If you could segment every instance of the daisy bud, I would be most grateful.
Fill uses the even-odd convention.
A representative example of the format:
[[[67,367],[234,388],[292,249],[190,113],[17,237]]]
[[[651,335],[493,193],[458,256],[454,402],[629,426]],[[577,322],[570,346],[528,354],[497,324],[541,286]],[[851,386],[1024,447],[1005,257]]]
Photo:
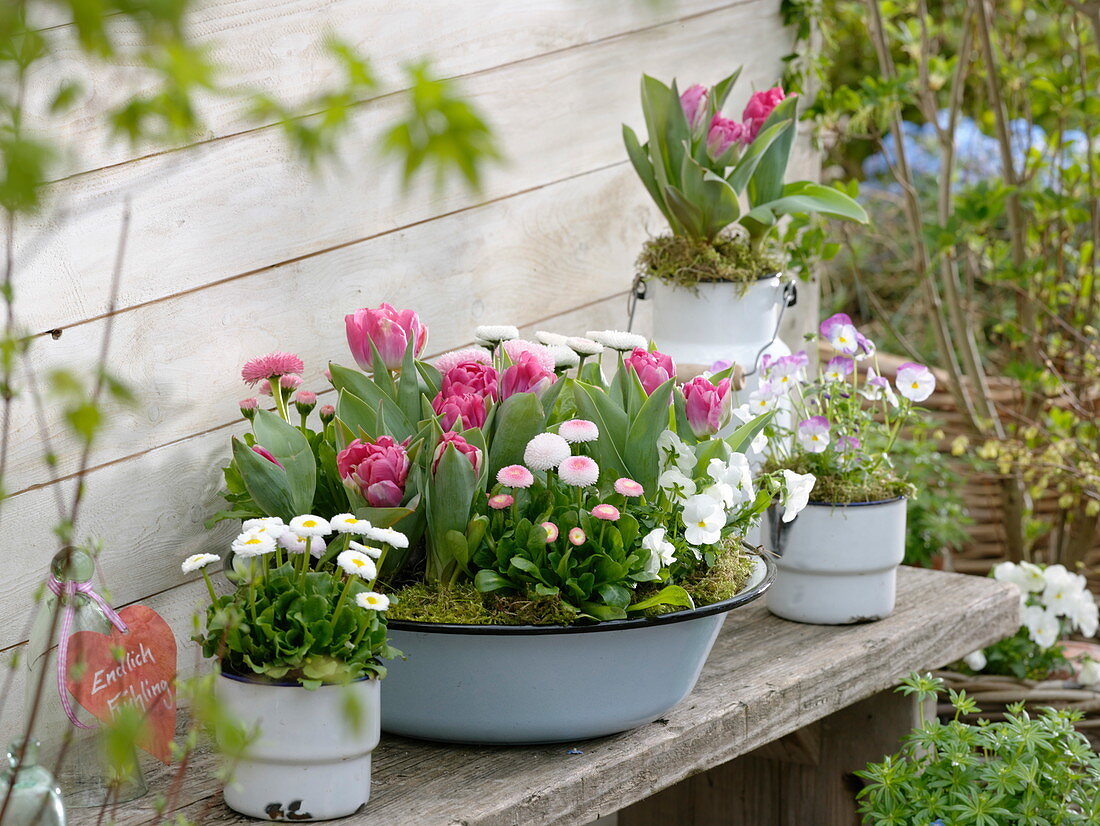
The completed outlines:
[[[298,411],[302,416],[306,415],[312,411],[316,405],[317,401],[317,397],[316,393],[306,390],[298,390],[294,395],[293,400]]]
[[[243,416],[250,421],[253,420],[259,405],[257,399],[253,397],[240,401],[239,404],[240,411]]]
[[[319,410],[319,415],[323,424],[326,424],[332,421],[335,417],[335,410],[333,405],[322,405]]]
[[[302,383],[302,379],[299,375],[291,374],[280,376],[279,383],[280,387],[285,390],[293,390],[299,387]]]

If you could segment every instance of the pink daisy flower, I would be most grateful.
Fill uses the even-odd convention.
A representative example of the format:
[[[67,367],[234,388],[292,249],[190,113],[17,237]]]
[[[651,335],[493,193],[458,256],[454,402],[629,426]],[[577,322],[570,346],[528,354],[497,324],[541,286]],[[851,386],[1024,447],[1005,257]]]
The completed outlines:
[[[488,503],[490,507],[497,510],[501,510],[510,507],[515,501],[514,497],[508,494],[498,494],[489,498]]]
[[[599,430],[596,424],[590,421],[581,419],[574,419],[562,423],[559,427],[559,433],[568,443],[585,443],[595,441],[599,436]]]
[[[586,540],[586,533],[579,527],[574,527],[569,531],[568,536],[569,542],[575,546],[583,545]]]
[[[444,375],[460,364],[466,362],[473,362],[491,365],[492,359],[491,353],[483,347],[469,347],[447,352],[435,358],[434,366]]]
[[[304,364],[299,356],[290,353],[282,352],[274,352],[266,355],[249,360],[244,366],[241,374],[244,381],[250,385],[254,385],[262,381],[281,376],[301,373],[304,369]]]
[[[499,470],[496,479],[500,484],[510,488],[524,489],[529,487],[533,484],[534,478],[530,470],[521,465],[509,465]]]
[[[540,524],[545,530],[547,534],[547,545],[557,540],[559,536],[559,530],[555,523],[547,521]]]
[[[286,390],[293,390],[297,388],[302,384],[302,380],[301,376],[294,374],[288,374],[280,377],[279,380],[280,387]]]
[[[614,489],[618,494],[629,497],[641,497],[644,493],[644,487],[636,481],[629,478],[623,477],[616,480],[614,484]]]
[[[594,507],[591,512],[592,516],[605,521],[617,521],[620,517],[620,512],[614,505],[606,504],[600,504]]]
[[[599,475],[599,466],[594,460],[586,456],[570,456],[560,463],[558,473],[562,481],[568,485],[582,487],[593,485],[597,482]]]

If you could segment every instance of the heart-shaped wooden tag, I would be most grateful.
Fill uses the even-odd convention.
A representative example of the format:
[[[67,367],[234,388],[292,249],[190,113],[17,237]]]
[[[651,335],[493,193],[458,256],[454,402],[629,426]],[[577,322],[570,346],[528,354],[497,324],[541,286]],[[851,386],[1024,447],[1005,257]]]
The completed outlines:
[[[175,638],[169,626],[161,616],[147,606],[131,605],[118,612],[129,629],[125,634],[113,628],[109,635],[80,630],[71,635],[67,652],[66,681],[68,691],[78,703],[100,720],[109,721],[116,710],[127,705],[135,705],[145,713],[147,725],[138,745],[164,763],[170,763],[170,748],[176,725],[175,682],[177,670],[177,651]]]

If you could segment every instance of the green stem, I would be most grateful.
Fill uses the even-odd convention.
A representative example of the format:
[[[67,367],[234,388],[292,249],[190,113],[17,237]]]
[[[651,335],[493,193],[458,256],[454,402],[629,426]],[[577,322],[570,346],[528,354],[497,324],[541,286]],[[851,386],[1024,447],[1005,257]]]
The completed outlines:
[[[387,544],[383,544],[380,555],[376,562],[376,576],[368,585],[369,590],[375,590],[382,570],[382,567],[388,553],[390,546]]]
[[[363,626],[356,637],[353,643],[353,651],[357,650],[371,624],[369,620],[363,624]]]
[[[278,378],[270,378],[269,383],[277,409],[283,419],[288,423],[290,423],[289,413],[286,401],[283,395],[282,389]]]
[[[217,597],[205,568],[200,570],[207,587],[212,603],[217,601]]]
[[[334,611],[332,619],[332,624],[334,628],[353,583],[354,577],[348,574],[345,585],[338,599],[337,605]]]

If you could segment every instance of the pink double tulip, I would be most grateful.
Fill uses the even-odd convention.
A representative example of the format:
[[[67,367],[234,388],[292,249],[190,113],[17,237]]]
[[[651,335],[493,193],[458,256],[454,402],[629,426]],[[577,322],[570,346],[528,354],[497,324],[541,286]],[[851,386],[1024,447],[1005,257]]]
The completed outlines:
[[[432,402],[433,411],[440,417],[440,426],[445,430],[450,430],[455,427],[461,417],[461,429],[478,428],[483,426],[487,418],[489,403],[487,397],[475,392],[447,395],[440,391],[435,397]]]
[[[539,394],[556,381],[556,376],[551,370],[547,370],[545,366],[534,353],[525,351],[520,353],[515,363],[504,371],[500,383],[500,399],[505,400],[516,393],[529,392]]]
[[[436,473],[441,460],[449,445],[453,446],[470,461],[475,474],[479,473],[483,457],[482,451],[474,445],[470,444],[460,435],[452,431],[446,431],[442,436],[434,452],[432,462],[432,474]]]
[[[398,310],[388,303],[383,303],[377,308],[364,308],[345,316],[345,321],[348,344],[354,359],[363,371],[373,370],[373,364],[371,344],[376,348],[385,367],[390,370],[400,370],[410,339],[413,343],[413,356],[420,356],[427,342],[428,329],[413,310]]]
[[[647,395],[651,395],[657,388],[675,375],[676,370],[675,365],[670,356],[656,351],[649,351],[639,348],[635,348],[629,357],[625,359],[625,365],[636,373]]]
[[[716,385],[703,376],[697,376],[683,386],[683,393],[685,400],[685,411],[689,426],[697,439],[715,435],[730,419],[732,400],[729,379],[722,379]]]
[[[410,467],[410,462],[404,446],[389,436],[380,436],[374,441],[355,439],[337,455],[337,469],[342,480],[349,489],[358,491],[371,507],[395,507],[401,504]]]
[[[725,118],[719,114],[715,114],[710,125],[707,138],[707,149],[708,155],[712,160],[716,160],[726,154],[730,147],[736,143],[745,139],[745,129],[741,124],[731,119]]]
[[[443,377],[441,385],[441,395],[450,396],[470,394],[477,394],[495,401],[499,397],[497,372],[491,365],[473,361],[467,361],[452,367]]]
[[[707,110],[709,94],[705,86],[695,83],[680,95],[680,101],[686,118],[693,132],[703,124]]]
[[[767,119],[778,104],[785,99],[785,95],[781,87],[776,87],[753,94],[745,108],[742,116],[744,132],[743,142],[750,143],[756,138]]]

